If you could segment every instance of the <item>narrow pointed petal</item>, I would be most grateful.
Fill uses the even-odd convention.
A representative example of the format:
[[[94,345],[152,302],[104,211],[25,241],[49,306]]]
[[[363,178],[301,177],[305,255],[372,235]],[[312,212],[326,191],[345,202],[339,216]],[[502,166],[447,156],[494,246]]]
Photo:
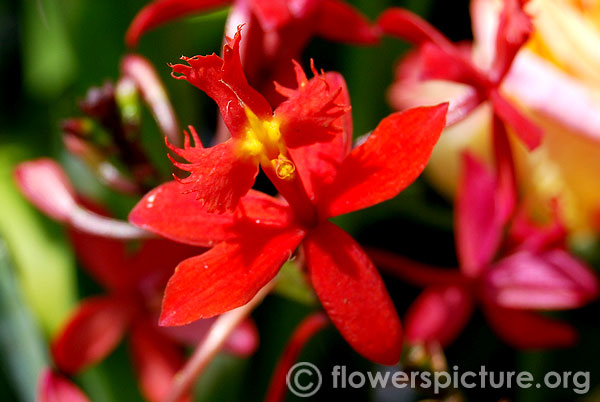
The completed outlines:
[[[422,287],[433,285],[463,284],[469,281],[457,270],[431,266],[387,251],[374,248],[366,248],[365,250],[370,258],[375,263],[379,270],[388,274],[393,275],[409,283]]]
[[[425,43],[430,42],[435,44],[442,49],[452,52],[454,46],[444,35],[422,18],[411,12],[401,8],[389,8],[378,18],[378,24],[385,34],[391,35],[417,45],[421,45]]]
[[[521,349],[542,349],[549,348],[568,347],[574,345],[578,337],[576,330],[570,325],[564,322],[548,318],[534,312],[513,309],[509,309],[488,305],[485,309],[487,319],[498,335],[503,340],[514,347]]]
[[[173,343],[165,336],[158,332],[158,326],[146,322],[138,321],[132,327],[130,340],[132,355],[141,391],[145,398],[151,402],[161,402],[166,400],[174,378],[178,371],[185,364],[185,357],[182,350]],[[179,401],[191,401],[190,395]]]
[[[503,259],[495,265],[485,276],[485,295],[492,303],[509,308],[538,309],[550,310],[555,309],[577,308],[589,302],[598,296],[598,279],[589,268],[565,251],[556,249],[539,254],[535,254],[528,252],[520,252]]]
[[[350,110],[349,104],[345,103],[342,93],[345,88],[345,83],[334,78],[328,77],[324,74],[319,75],[313,66],[314,77],[309,80],[299,64],[294,62],[298,85],[296,89],[285,88],[278,86],[278,91],[288,99],[281,103],[275,111],[275,118],[281,122],[281,132],[287,146],[293,148],[310,145],[316,142],[330,142],[338,135],[342,135],[344,129],[342,116],[346,115]]]
[[[123,336],[132,314],[131,308],[120,300],[107,297],[92,297],[81,303],[59,335],[52,343],[52,353],[55,364],[62,370],[68,373],[74,373],[103,359],[115,348]]]
[[[496,214],[499,221],[506,224],[512,217],[518,202],[518,189],[515,164],[514,160],[512,147],[505,124],[495,113],[492,118],[492,137],[494,160],[496,168]]]
[[[468,288],[454,285],[429,287],[417,298],[409,308],[405,320],[405,338],[408,343],[426,343],[433,342],[438,343],[443,347],[450,345],[459,335],[471,316],[473,308],[473,301]]]
[[[304,243],[304,247],[310,279],[322,304],[332,321],[351,346],[358,352],[367,358],[381,364],[396,364],[400,356],[402,345],[402,328],[395,308],[375,267],[361,248],[348,234],[331,223],[326,222],[309,232]]]
[[[188,163],[180,163],[173,160],[175,166],[190,173],[187,177],[176,179],[186,187],[185,191],[194,193],[198,202],[197,207],[205,208],[207,213],[233,211],[237,206],[239,201],[251,188],[258,173],[258,165],[254,160],[238,157],[234,141],[230,140],[209,148],[204,148],[195,134],[196,142],[194,147],[187,146],[183,149],[168,146],[174,153],[190,162]]]
[[[128,28],[125,38],[126,44],[130,47],[135,47],[143,34],[152,29],[163,24],[179,18],[198,13],[225,6],[232,2],[229,0],[155,0],[143,8],[136,16]]]
[[[38,393],[37,402],[90,402],[90,400],[72,383],[60,374],[56,373],[51,370],[46,368],[41,372],[38,385]]]
[[[395,197],[418,177],[425,167],[444,127],[448,103],[437,106],[416,108],[392,114],[383,120],[364,143],[353,150],[344,160],[337,175],[329,187],[319,206],[323,216],[335,216],[368,207]]]
[[[131,212],[129,218],[132,223],[143,228],[175,241],[200,246],[210,247],[219,242],[230,239],[237,235],[234,225],[239,222],[258,222],[265,226],[282,227],[289,226],[293,218],[290,209],[285,202],[276,199],[258,191],[251,190],[241,200],[236,211],[219,214],[212,214],[201,208],[194,194],[185,194],[186,187],[176,181],[172,181],[159,186],[147,194],[136,206]]]
[[[318,23],[316,28],[319,35],[329,40],[347,43],[372,45],[378,43],[380,36],[380,30],[366,19],[366,17],[353,7],[343,1],[337,0],[324,0],[321,4],[319,11]]]
[[[535,149],[541,144],[544,134],[542,130],[538,126],[523,115],[512,103],[508,101],[497,91],[491,91],[490,95],[489,95],[495,112],[502,120],[505,123],[513,129],[517,135],[529,150]]]
[[[257,292],[273,278],[283,264],[292,254],[304,235],[303,230],[295,229],[284,231],[264,228],[259,225],[250,225],[245,234],[237,239],[221,243],[202,255],[183,261],[177,268],[167,286],[163,303],[160,323],[165,326],[184,325],[201,318],[208,318],[228,311],[245,304],[252,299]]]
[[[503,229],[503,220],[499,218],[496,200],[496,179],[486,168],[483,164],[469,154],[463,154],[463,175],[458,187],[455,218],[455,228],[458,257],[462,273],[469,277],[477,277],[490,262],[497,251],[502,237]]]
[[[65,223],[69,219],[73,209],[76,204],[74,191],[67,176],[60,165],[51,159],[43,158],[37,160],[21,163],[15,170],[14,174],[17,185],[27,199],[43,212],[52,218]]]
[[[353,133],[352,113],[348,110],[340,119],[341,123],[333,123],[341,128],[342,132],[335,134],[332,140],[325,142],[318,142],[307,146],[289,149],[308,195],[312,200],[318,200],[335,176],[337,171],[343,160],[351,150]],[[339,73],[327,72],[324,77],[331,90],[341,89],[334,101],[337,105],[350,105],[349,93],[344,79]]]
[[[234,37],[225,44],[223,52],[223,59],[214,54],[208,56],[182,57],[182,60],[186,61],[189,65],[177,64],[171,66],[173,70],[172,74],[174,78],[186,80],[203,91],[217,103],[224,121],[233,138],[239,138],[245,134],[248,124],[246,109],[250,110],[261,120],[272,118],[272,108],[264,97],[249,85],[241,65],[240,56],[241,26]]]

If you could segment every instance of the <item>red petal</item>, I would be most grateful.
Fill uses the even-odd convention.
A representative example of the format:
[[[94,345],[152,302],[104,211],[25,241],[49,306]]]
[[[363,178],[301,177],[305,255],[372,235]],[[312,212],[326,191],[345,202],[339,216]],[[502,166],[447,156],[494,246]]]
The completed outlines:
[[[434,79],[452,81],[472,86],[478,89],[483,88],[487,88],[490,84],[487,77],[473,66],[469,60],[462,56],[459,49],[449,53],[433,43],[425,43],[418,52],[421,59],[421,63],[420,80],[427,80]]]
[[[457,193],[455,223],[456,242],[461,271],[468,277],[477,277],[491,261],[498,249],[502,236],[503,220],[499,219],[496,202],[496,179],[482,164],[469,154],[465,153],[463,157],[463,172]]]
[[[128,29],[125,38],[126,44],[131,47],[136,46],[139,39],[144,33],[158,26],[178,18],[205,11],[210,9],[227,5],[232,2],[229,0],[156,0],[143,8],[135,17]]]
[[[235,237],[237,233],[232,226],[238,222],[243,221],[254,222],[258,221],[265,226],[284,227],[290,225],[292,220],[291,211],[285,202],[278,200],[260,192],[252,190],[242,198],[235,212],[226,212],[222,214],[211,214],[200,208],[195,196],[191,194],[184,194],[186,186],[174,181],[162,185],[149,192],[136,206],[130,214],[129,218],[131,222],[143,228],[176,241],[201,246],[212,246],[217,243]]]
[[[170,390],[174,378],[178,371],[184,364],[185,358],[181,350],[167,338],[158,331],[158,326],[143,322],[136,322],[133,326],[130,340],[133,359],[142,393],[147,400],[153,402],[161,402],[165,400]],[[188,401],[192,399],[188,396],[180,401]]]
[[[265,398],[265,402],[279,402],[284,400],[287,389],[287,380],[288,372],[296,361],[306,343],[319,331],[329,323],[327,316],[322,313],[316,313],[307,317],[297,326],[288,342],[284,351],[279,360],[275,370]]]
[[[536,148],[541,144],[544,133],[538,126],[525,117],[523,115],[513,104],[505,99],[499,92],[494,90],[490,92],[489,96],[495,112],[500,118],[505,123],[513,129],[517,135],[530,151]]]
[[[75,373],[85,367],[95,363],[107,356],[118,344],[124,333],[131,317],[131,309],[122,300],[105,297],[95,297],[84,300],[79,306],[59,335],[52,343],[52,353],[55,364],[62,370],[69,373]]]
[[[68,178],[59,164],[50,159],[43,158],[36,160],[22,163],[17,166],[14,173],[16,182],[19,188],[26,198],[45,214],[61,222],[65,222],[70,218],[73,208],[76,204],[74,191]]]
[[[237,239],[221,243],[202,255],[183,261],[177,268],[166,288],[160,323],[167,326],[187,324],[201,318],[208,318],[228,311],[245,304],[265,285],[273,278],[283,264],[291,255],[304,236],[304,232],[298,229],[283,231],[277,231],[256,225],[247,228],[245,235]]]
[[[352,151],[345,159],[339,169],[338,174],[328,188],[320,208],[324,216],[335,216],[371,206],[394,197],[415,180],[423,170],[444,127],[448,103],[437,106],[416,108],[392,114],[383,120],[364,143]]]
[[[296,148],[312,144],[316,142],[327,142],[332,140],[338,135],[343,135],[343,122],[342,117],[351,110],[349,104],[343,103],[345,99],[342,92],[346,85],[327,78],[324,74],[319,75],[312,65],[314,77],[308,80],[300,65],[294,62],[298,86],[295,90],[278,86],[277,90],[288,99],[279,105],[275,111],[275,117],[281,121],[281,132],[288,148]]]
[[[331,141],[325,142],[318,142],[310,145],[289,150],[308,195],[313,200],[318,199],[325,189],[334,178],[343,160],[351,150],[353,132],[352,115],[348,110],[341,118],[341,123],[335,122],[336,125],[340,125],[343,132],[335,135]],[[327,72],[324,77],[332,91],[342,88],[334,101],[336,104],[349,105],[350,101],[348,90],[342,76],[334,72]]]
[[[325,0],[321,3],[317,25],[317,31],[319,35],[330,40],[349,43],[360,44],[375,44],[379,41],[380,33],[378,28],[370,23],[365,16],[353,7],[342,1],[338,0]]]
[[[454,45],[441,33],[434,27],[417,15],[409,11],[399,8],[389,8],[378,18],[378,24],[386,34],[395,36],[412,43],[420,45],[428,42],[432,42],[441,48],[452,52]]]
[[[414,302],[409,308],[405,321],[406,340],[410,343],[437,342],[443,347],[450,345],[458,336],[470,318],[473,307],[473,301],[467,288],[451,285],[431,287],[425,290]]]
[[[234,140],[230,139],[226,142],[209,148],[203,148],[198,136],[194,134],[195,141],[195,147],[190,146],[186,136],[185,148],[181,149],[169,146],[171,150],[179,156],[191,163],[180,163],[173,160],[174,166],[191,173],[187,178],[177,180],[186,186],[185,192],[195,192],[197,201],[197,207],[204,207],[208,213],[231,211],[235,209],[239,201],[251,188],[258,173],[258,164],[251,159],[240,158],[235,151]],[[189,129],[194,133],[193,129]]]
[[[573,345],[577,340],[577,332],[572,326],[564,322],[547,318],[539,314],[527,311],[501,308],[489,305],[485,309],[487,318],[499,337],[516,348],[528,349],[566,347]]]
[[[91,402],[77,387],[64,377],[46,368],[41,372],[38,385],[38,402]]]
[[[400,321],[385,286],[372,262],[356,242],[345,232],[329,222],[325,222],[315,229],[310,231],[305,241],[304,246],[310,278],[319,298],[332,321],[344,337],[355,350],[369,359],[382,364],[396,364],[400,356],[402,345],[402,331]]]
[[[581,306],[597,297],[598,293],[598,280],[590,269],[567,252],[562,250],[551,250],[538,255],[528,252],[520,252],[504,259],[497,263],[485,276],[485,290],[484,294],[492,303],[508,308],[541,309],[547,310],[552,309],[576,308]]]
[[[239,43],[241,39],[241,27],[239,27],[233,39],[224,46],[223,59],[214,54],[208,56],[182,57],[189,65],[178,64],[171,66],[173,70],[172,75],[176,78],[186,80],[203,91],[212,98],[218,105],[225,123],[229,129],[232,137],[240,137],[245,134],[248,121],[245,109],[248,108],[261,119],[270,119],[272,115],[272,108],[263,96],[251,87],[247,81],[240,62]]]

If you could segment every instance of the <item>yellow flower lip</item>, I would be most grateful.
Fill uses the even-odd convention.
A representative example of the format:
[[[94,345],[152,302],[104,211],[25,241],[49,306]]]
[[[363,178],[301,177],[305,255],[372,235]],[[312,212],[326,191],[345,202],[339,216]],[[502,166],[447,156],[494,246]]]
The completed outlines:
[[[280,127],[281,123],[277,119],[273,118],[269,120],[261,120],[249,107],[243,107],[249,122],[243,137],[238,140],[237,150],[240,156],[253,159],[258,163],[273,167],[278,177],[282,179],[288,179],[292,178],[296,169],[294,164],[287,156],[287,149],[281,134]]]

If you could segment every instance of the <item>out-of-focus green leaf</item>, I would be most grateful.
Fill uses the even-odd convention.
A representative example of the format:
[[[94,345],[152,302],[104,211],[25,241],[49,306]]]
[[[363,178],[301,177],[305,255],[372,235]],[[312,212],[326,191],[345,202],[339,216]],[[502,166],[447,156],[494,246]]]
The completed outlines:
[[[23,51],[25,83],[30,93],[37,97],[50,98],[59,94],[76,78],[77,62],[67,34],[62,13],[63,2],[54,0],[30,0],[23,2],[24,14],[24,47]]]
[[[306,305],[312,306],[317,304],[317,298],[300,269],[299,265],[294,261],[289,261],[284,264],[278,275],[278,280],[274,290],[279,295]]]
[[[1,202],[0,215],[0,235],[5,239],[15,263],[18,281],[26,300],[46,333],[53,333],[61,323],[75,299],[74,262],[58,226],[48,225],[40,214],[21,196],[13,182],[13,169],[23,150],[13,145],[1,145],[0,150],[0,198]]]
[[[223,402],[232,402],[245,400],[242,390],[243,379],[246,374],[247,362],[243,359],[223,353],[216,356],[207,369],[200,378],[195,387],[196,402],[212,402],[216,401]]]
[[[41,334],[35,323],[30,311],[28,310],[20,293],[20,289],[16,282],[14,268],[10,259],[6,244],[0,237],[0,364],[2,369],[10,379],[15,392],[23,402],[35,401],[37,379],[40,371],[47,362],[47,357]]]

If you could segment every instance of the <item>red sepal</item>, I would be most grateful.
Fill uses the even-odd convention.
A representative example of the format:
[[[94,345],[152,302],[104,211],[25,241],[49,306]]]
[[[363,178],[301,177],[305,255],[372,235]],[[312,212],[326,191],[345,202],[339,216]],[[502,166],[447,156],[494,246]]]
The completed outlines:
[[[298,89],[286,88],[276,84],[277,91],[288,99],[279,105],[275,111],[275,117],[281,121],[281,132],[288,148],[296,148],[309,145],[318,142],[329,142],[337,135],[341,135],[343,131],[342,121],[341,117],[350,111],[350,106],[344,103],[341,94],[345,86],[329,81],[324,73],[319,74],[311,62],[311,66],[314,77],[309,80],[300,65],[294,61]]]
[[[109,354],[117,345],[123,336],[130,321],[132,312],[130,307],[121,300],[107,297],[94,297],[86,300],[81,303],[59,335],[53,342],[51,350],[55,364],[62,370],[68,373],[75,373],[85,367],[95,363]]]
[[[157,0],[145,6],[136,16],[128,28],[125,38],[126,44],[130,47],[135,47],[143,34],[152,29],[158,26],[178,18],[230,4],[232,0]]]
[[[304,246],[310,279],[321,302],[332,321],[351,346],[358,352],[369,359],[381,364],[395,364],[399,359],[402,347],[402,329],[396,310],[374,265],[356,242],[345,232],[329,222],[324,222],[308,233]]]
[[[573,346],[576,342],[578,337],[576,330],[570,325],[564,322],[542,316],[538,313],[521,310],[503,308],[491,305],[487,305],[485,308],[486,317],[493,328],[500,338],[514,347],[521,349],[537,349],[563,347]]]
[[[47,368],[45,368],[40,375],[38,383],[38,391],[37,402],[91,402],[76,386],[64,377]]]
[[[221,214],[211,214],[200,208],[194,194],[184,194],[186,186],[174,181],[159,186],[147,194],[136,206],[131,212],[129,218],[130,222],[145,229],[178,242],[209,247],[219,242],[233,238],[238,234],[235,225],[258,221],[263,226],[282,227],[289,226],[293,219],[290,209],[285,202],[276,199],[258,191],[250,190],[246,196],[242,197],[235,211]]]
[[[136,321],[132,327],[130,340],[131,350],[140,388],[145,398],[151,402],[160,402],[164,401],[170,390],[174,378],[178,371],[184,364],[185,358],[181,350],[167,338],[157,331],[156,325],[141,321]],[[191,401],[190,395],[179,401]]]
[[[273,278],[283,264],[292,254],[304,235],[303,230],[295,229],[284,231],[265,228],[256,224],[248,226],[244,235],[237,239],[221,243],[202,255],[185,260],[177,268],[166,288],[161,315],[160,324],[166,326],[183,325],[201,318],[208,318],[228,311],[245,304],[265,285]]]
[[[439,286],[427,288],[413,303],[407,312],[405,323],[406,342],[411,343],[422,343],[437,342],[443,347],[450,345],[458,336],[470,318],[473,308],[473,301],[468,289],[457,285]]]
[[[445,125],[445,117],[448,107],[448,103],[436,106],[416,108],[395,113],[383,119],[366,141],[350,153],[341,164],[338,174],[328,188],[319,206],[323,217],[331,217],[368,207],[395,197],[418,177],[425,167]]]
[[[234,140],[231,139],[225,142],[209,148],[204,148],[194,129],[190,127],[195,143],[195,147],[190,145],[189,137],[186,132],[186,141],[183,149],[172,146],[167,142],[168,147],[177,155],[187,160],[190,163],[180,163],[171,158],[174,166],[191,173],[185,178],[174,177],[188,188],[184,192],[195,192],[197,201],[197,206],[206,208],[207,213],[231,211],[235,209],[239,201],[251,188],[258,173],[258,165],[253,159],[241,158],[236,154]]]
[[[241,25],[232,39],[227,41],[224,47],[222,59],[215,54],[206,56],[182,57],[189,65],[178,64],[171,65],[173,78],[186,80],[206,93],[217,103],[224,121],[233,137],[238,138],[245,134],[248,123],[245,108],[249,108],[253,113],[261,119],[268,119],[272,117],[272,108],[264,97],[249,85],[241,65],[239,45],[241,38]]]

